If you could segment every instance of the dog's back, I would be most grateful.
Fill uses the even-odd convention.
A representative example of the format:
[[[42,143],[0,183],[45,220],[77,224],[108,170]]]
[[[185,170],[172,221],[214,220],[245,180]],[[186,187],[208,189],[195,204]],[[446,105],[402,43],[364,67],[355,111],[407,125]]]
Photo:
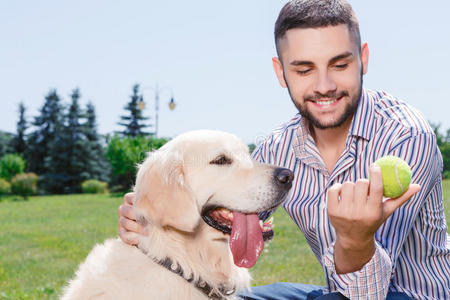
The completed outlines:
[[[97,245],[90,253],[84,262],[80,265],[75,278],[70,282],[63,295],[61,300],[88,299],[201,299],[205,297],[202,293],[197,290],[180,277],[163,268],[151,260],[137,248],[132,246],[127,245],[118,239],[110,239],[101,244]]]

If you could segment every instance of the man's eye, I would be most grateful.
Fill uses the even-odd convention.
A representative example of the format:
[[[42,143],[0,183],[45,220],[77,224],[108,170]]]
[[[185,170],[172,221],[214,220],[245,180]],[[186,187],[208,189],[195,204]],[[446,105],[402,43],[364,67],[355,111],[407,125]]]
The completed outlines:
[[[335,65],[335,68],[341,70],[346,69],[348,65],[347,63],[345,64],[339,64]]]
[[[232,164],[232,160],[224,155],[220,155],[210,162],[210,164],[221,165],[227,165]]]
[[[304,70],[299,70],[295,71],[297,72],[297,74],[301,75],[305,75],[309,73],[311,70],[312,69],[308,69]]]

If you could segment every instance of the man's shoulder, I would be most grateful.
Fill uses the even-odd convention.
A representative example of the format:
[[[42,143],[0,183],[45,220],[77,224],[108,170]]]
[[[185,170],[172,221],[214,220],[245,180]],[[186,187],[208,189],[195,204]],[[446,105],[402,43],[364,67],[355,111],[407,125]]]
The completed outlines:
[[[280,145],[287,145],[291,144],[295,133],[301,125],[302,120],[302,116],[298,113],[288,121],[278,126],[267,135],[261,138],[258,143],[257,148],[253,154],[254,158],[259,159],[263,159],[265,162],[268,158],[268,154],[274,155],[278,150]],[[289,149],[289,147],[281,147],[285,151]]]
[[[384,91],[379,91],[367,90],[367,96],[369,97],[373,104],[375,116],[380,122],[380,123],[388,126],[392,124],[403,127],[405,131],[413,132],[417,134],[426,133],[434,134],[433,130],[420,111],[406,102]]]
[[[264,143],[270,143],[272,144],[277,143],[284,142],[286,139],[291,138],[293,132],[295,132],[301,125],[302,120],[302,116],[298,113],[294,116],[288,121],[279,125],[270,133],[266,136],[263,142]]]

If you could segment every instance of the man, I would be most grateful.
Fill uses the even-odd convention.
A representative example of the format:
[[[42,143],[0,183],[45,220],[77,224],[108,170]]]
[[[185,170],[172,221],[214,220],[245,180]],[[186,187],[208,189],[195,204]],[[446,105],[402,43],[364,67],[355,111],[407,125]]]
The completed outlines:
[[[388,94],[362,89],[363,75],[367,73],[369,54],[368,45],[360,42],[359,26],[351,6],[343,0],[292,0],[283,7],[275,24],[275,39],[278,57],[273,59],[273,66],[279,82],[289,93],[299,112],[295,117],[274,131],[252,155],[256,160],[289,168],[295,173],[294,185],[284,207],[303,233],[322,266],[326,276],[327,287],[282,283],[253,288],[251,293],[241,294],[242,299],[341,299],[345,297],[355,299],[450,299],[450,245],[443,209],[441,182],[442,160],[433,131],[417,110]],[[413,183],[401,198],[384,200],[380,169],[372,163],[384,155],[393,155],[403,158],[412,167]],[[128,231],[142,231],[133,221],[128,195],[119,210],[121,216],[119,234],[126,241]]]

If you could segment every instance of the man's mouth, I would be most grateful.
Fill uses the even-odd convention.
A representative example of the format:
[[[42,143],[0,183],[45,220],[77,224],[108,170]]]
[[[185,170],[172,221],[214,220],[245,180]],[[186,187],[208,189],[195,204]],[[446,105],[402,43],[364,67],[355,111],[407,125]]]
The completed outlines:
[[[329,107],[333,106],[338,102],[345,96],[343,94],[341,97],[337,98],[330,98],[311,100],[311,102],[315,105],[323,108],[324,107]]]
[[[210,226],[226,234],[230,234],[230,239],[229,243],[235,264],[240,267],[250,268],[255,264],[264,247],[264,242],[273,238],[273,217],[265,222],[259,219],[257,213],[243,213],[220,207],[204,209],[202,216],[203,220]]]
[[[324,108],[331,107],[335,105],[346,96],[349,94],[345,91],[341,91],[343,92],[326,93],[328,94],[309,96],[305,97],[305,101],[307,101],[311,102],[316,106],[322,108]]]

